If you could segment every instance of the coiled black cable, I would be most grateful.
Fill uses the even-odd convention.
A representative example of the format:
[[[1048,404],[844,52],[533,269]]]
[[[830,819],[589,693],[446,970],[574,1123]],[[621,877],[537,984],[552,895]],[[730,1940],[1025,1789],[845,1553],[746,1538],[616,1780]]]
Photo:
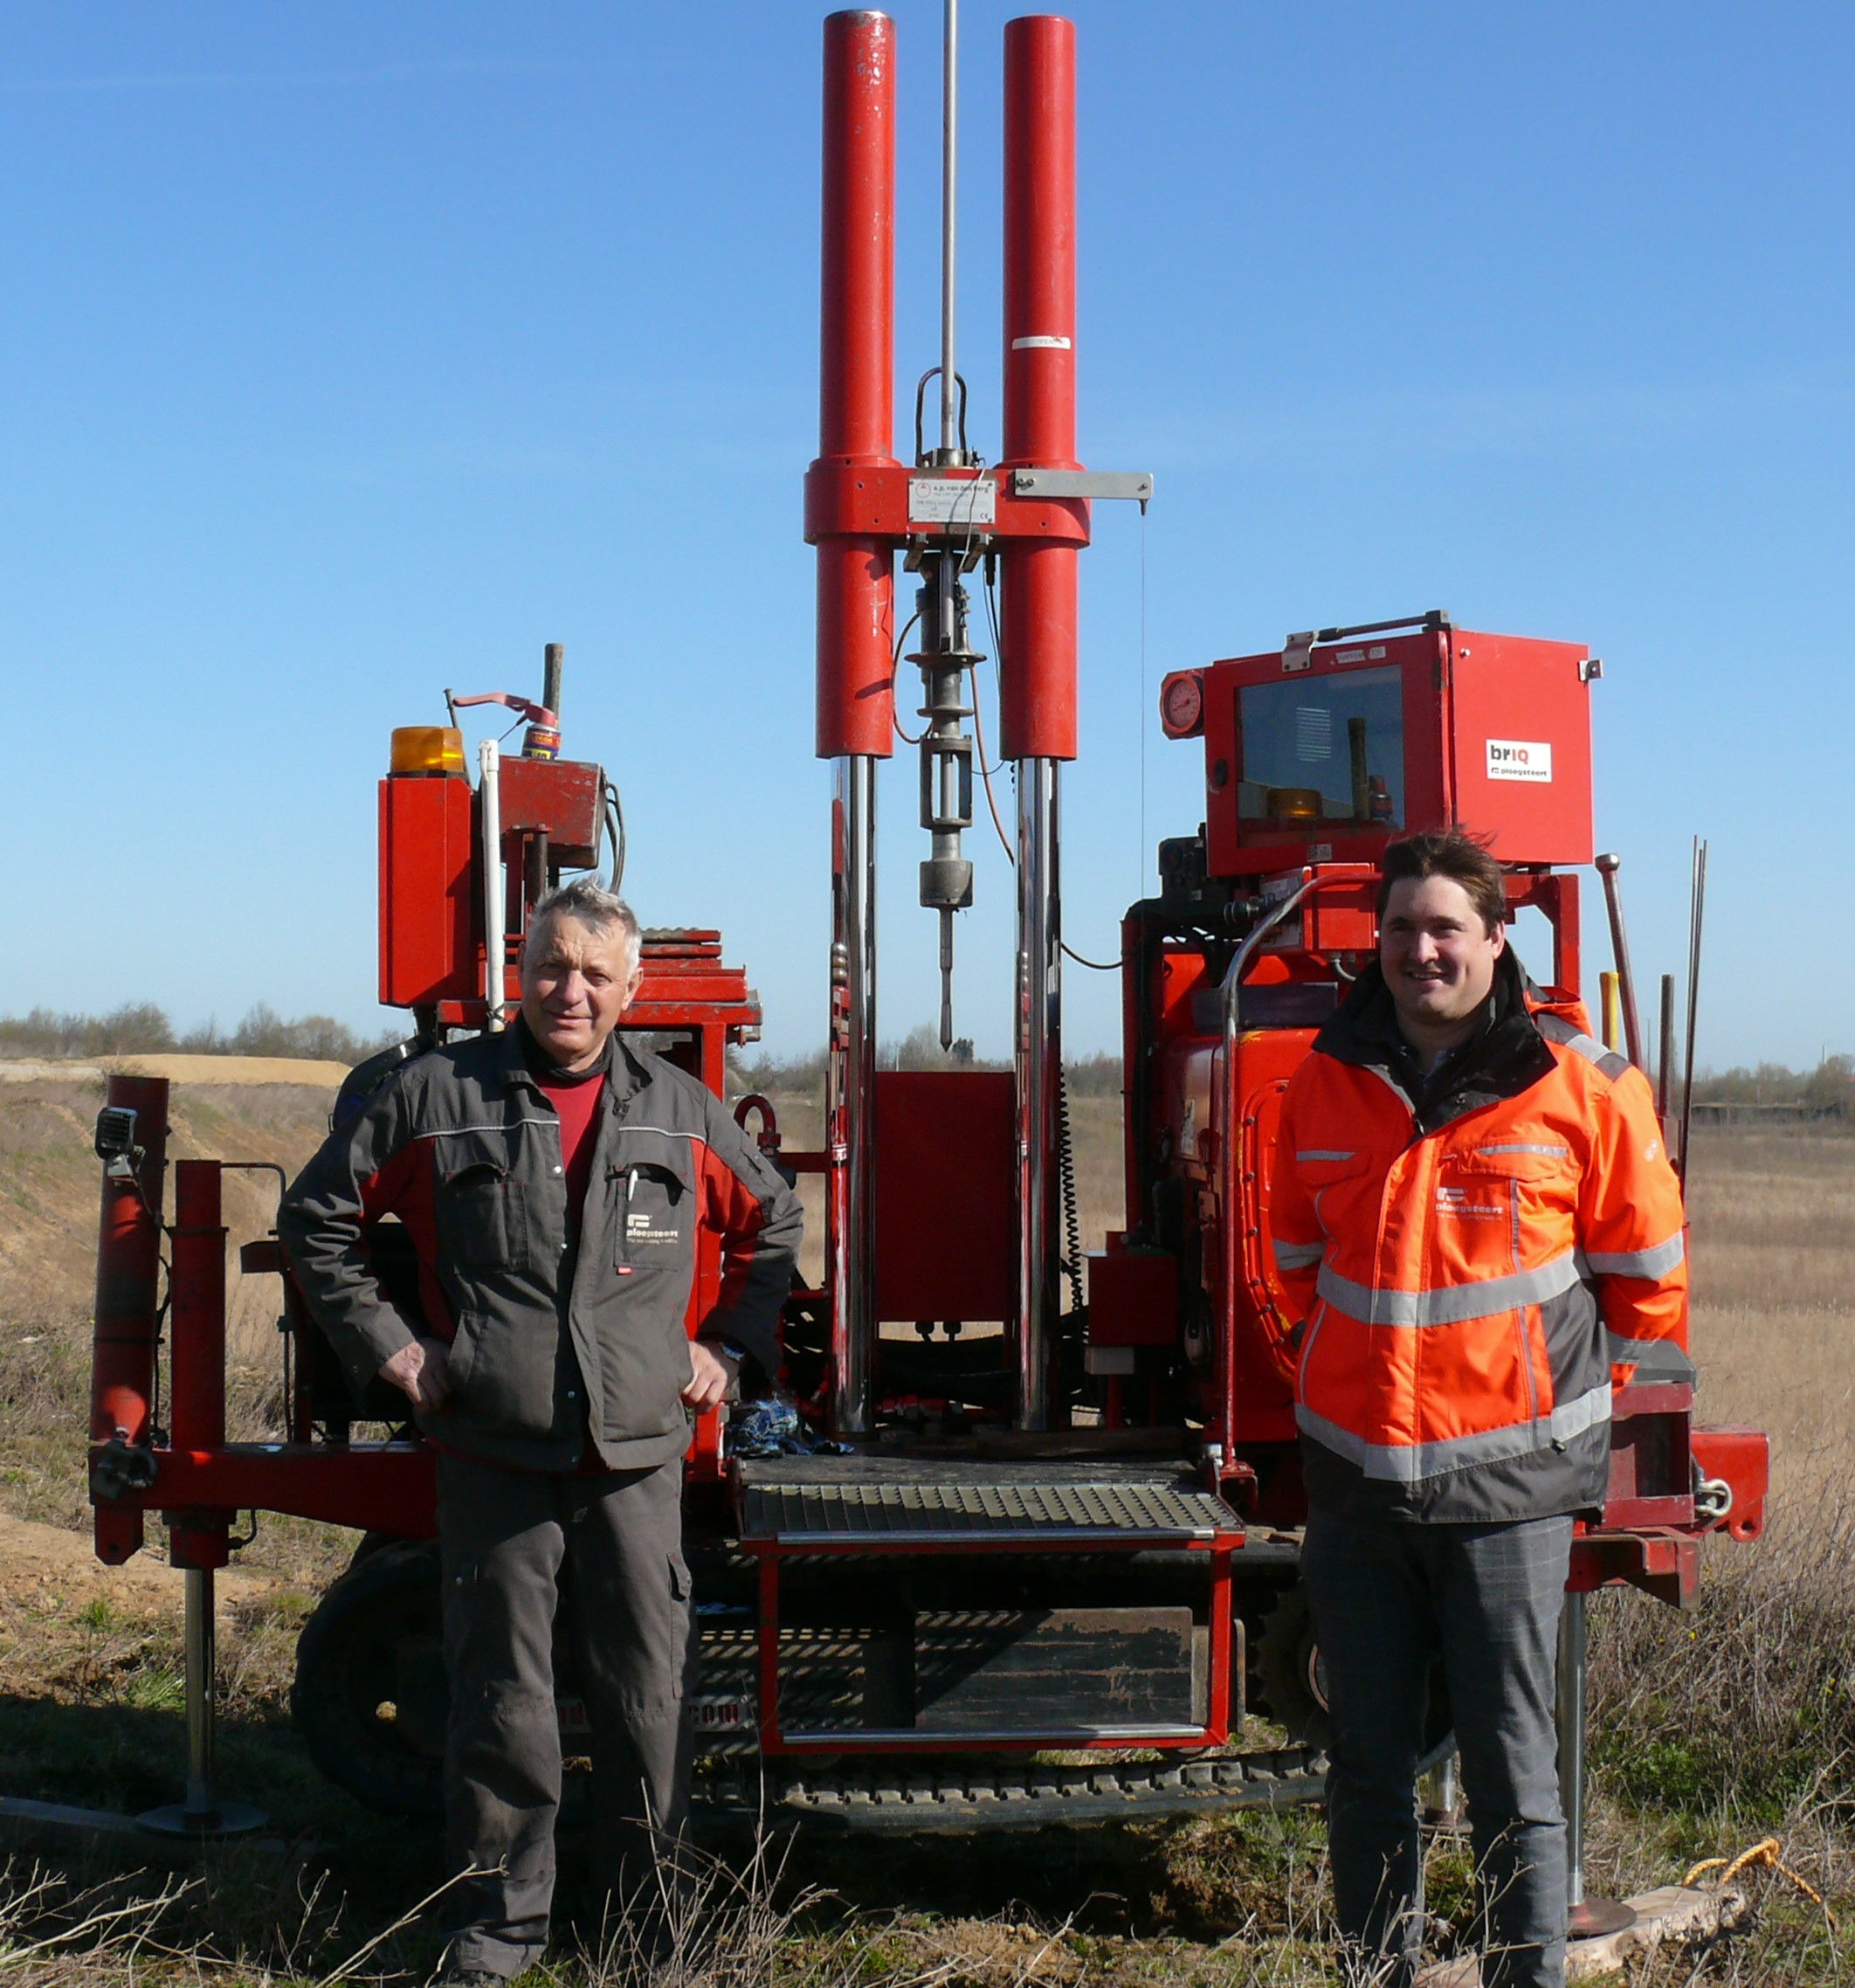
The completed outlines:
[[[1074,1160],[1066,1073],[1059,1064],[1057,1089],[1059,1187],[1065,1249],[1061,1266],[1070,1282],[1072,1312],[1080,1313],[1084,1308],[1081,1243],[1074,1166]]]

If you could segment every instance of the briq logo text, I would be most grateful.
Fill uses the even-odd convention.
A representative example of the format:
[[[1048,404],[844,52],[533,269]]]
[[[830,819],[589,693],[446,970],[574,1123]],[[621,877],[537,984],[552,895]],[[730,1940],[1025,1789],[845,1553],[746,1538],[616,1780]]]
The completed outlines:
[[[1488,739],[1486,742],[1486,777],[1493,780],[1548,783],[1552,780],[1552,748],[1550,742]]]

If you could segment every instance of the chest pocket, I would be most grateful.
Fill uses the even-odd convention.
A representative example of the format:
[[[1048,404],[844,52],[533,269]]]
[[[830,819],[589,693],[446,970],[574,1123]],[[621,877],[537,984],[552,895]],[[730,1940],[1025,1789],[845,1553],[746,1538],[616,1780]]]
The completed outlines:
[[[1458,1148],[1444,1155],[1437,1174],[1435,1215],[1438,1239],[1450,1244],[1469,1262],[1488,1263],[1503,1255],[1517,1267],[1527,1252],[1522,1232],[1529,1220],[1569,1214],[1576,1198],[1571,1151],[1566,1144],[1546,1137],[1535,1140],[1488,1138],[1475,1145]]]
[[[435,1216],[441,1252],[445,1259],[467,1273],[497,1270],[519,1271],[530,1267],[529,1227],[524,1184],[497,1162],[479,1158],[463,1162],[437,1184]]]
[[[1331,1235],[1352,1211],[1348,1204],[1367,1176],[1383,1172],[1381,1156],[1364,1149],[1303,1147],[1293,1152],[1293,1167],[1323,1228]]]
[[[620,1260],[631,1264],[675,1261],[683,1254],[693,1218],[693,1196],[689,1182],[672,1166],[649,1162],[628,1163],[618,1170],[618,1251]]]

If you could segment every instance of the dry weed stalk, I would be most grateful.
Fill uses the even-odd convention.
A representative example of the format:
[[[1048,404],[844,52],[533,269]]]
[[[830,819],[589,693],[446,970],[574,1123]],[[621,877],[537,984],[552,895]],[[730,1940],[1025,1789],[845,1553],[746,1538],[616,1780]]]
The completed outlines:
[[[197,1878],[175,1879],[153,1895],[122,1895],[120,1883],[102,1883],[72,1893],[67,1878],[35,1862],[22,1874],[11,1859],[0,1867],[0,1975],[22,1983],[48,1979],[43,1963],[82,1953],[81,1972],[94,1979],[89,1963],[100,1954],[116,1967],[131,1966],[142,1950],[154,1944],[160,1923],[198,1883]]]

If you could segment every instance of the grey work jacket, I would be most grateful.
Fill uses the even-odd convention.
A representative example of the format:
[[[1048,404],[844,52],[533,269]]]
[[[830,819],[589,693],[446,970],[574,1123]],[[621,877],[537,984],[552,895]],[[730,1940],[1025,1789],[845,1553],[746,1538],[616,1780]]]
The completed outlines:
[[[597,1108],[594,1156],[577,1237],[570,1236],[558,1116],[526,1066],[514,1030],[441,1047],[403,1066],[312,1159],[279,1209],[279,1232],[308,1306],[358,1385],[421,1333],[450,1341],[450,1398],[442,1410],[418,1412],[420,1428],[443,1445],[488,1460],[541,1470],[573,1469],[583,1460],[588,1438],[609,1468],[651,1468],[684,1451],[690,1425],[679,1395],[692,1377],[686,1319],[700,1233],[718,1233],[724,1255],[720,1298],[700,1324],[699,1337],[734,1341],[772,1375],[779,1369],[777,1323],[801,1242],[801,1204],[712,1092],[664,1060],[618,1041]],[[388,1299],[370,1262],[369,1228],[390,1214],[405,1225],[418,1264],[420,1320]]]

